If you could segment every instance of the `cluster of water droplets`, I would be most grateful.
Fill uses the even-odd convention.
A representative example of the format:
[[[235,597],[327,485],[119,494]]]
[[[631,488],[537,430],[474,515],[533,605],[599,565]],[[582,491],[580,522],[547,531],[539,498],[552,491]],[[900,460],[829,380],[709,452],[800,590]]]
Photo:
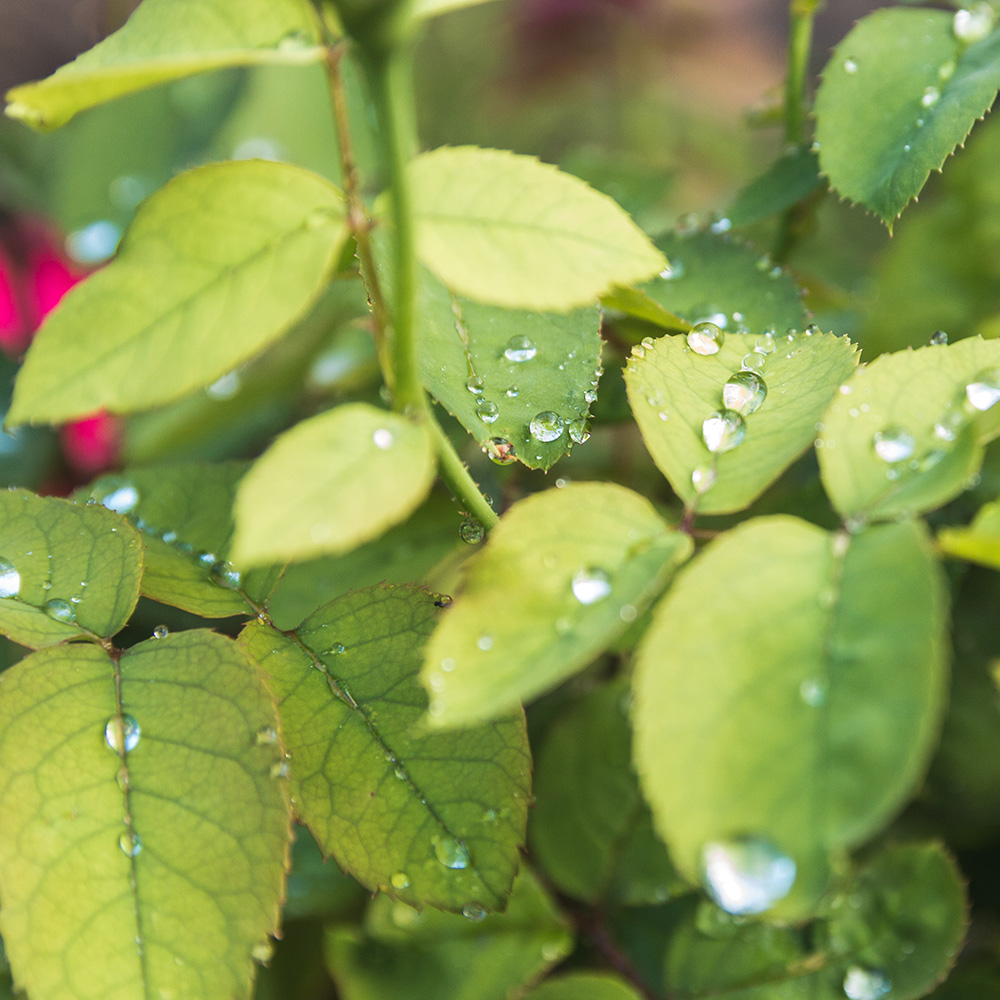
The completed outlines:
[[[66,624],[70,624],[76,621],[76,607],[82,600],[82,593],[87,587],[87,581],[79,581],[80,592],[67,600],[57,597],[49,598],[39,607],[50,619]],[[19,600],[23,581],[20,572],[12,561],[4,557],[0,557],[0,599]],[[51,589],[51,582],[46,579],[42,584],[43,589],[47,591]],[[26,556],[32,556],[29,551]],[[47,557],[52,560],[52,554]]]
[[[139,745],[141,737],[141,726],[131,715],[121,713],[110,717],[104,727],[104,741],[109,750],[121,759],[122,765],[118,772],[116,780],[124,796],[123,829],[118,838],[118,846],[128,857],[133,858],[142,851],[142,840],[133,828],[130,810],[130,788],[127,758]]]

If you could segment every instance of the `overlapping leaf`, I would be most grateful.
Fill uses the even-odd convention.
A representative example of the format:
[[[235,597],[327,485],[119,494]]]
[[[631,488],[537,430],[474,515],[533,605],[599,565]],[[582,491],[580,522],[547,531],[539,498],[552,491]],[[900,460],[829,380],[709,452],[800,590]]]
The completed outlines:
[[[35,1000],[80,1000],[85,997],[197,996],[206,1000],[231,1000],[250,996],[252,955],[267,956],[267,936],[276,933],[289,835],[288,807],[283,784],[273,705],[252,664],[232,641],[208,632],[194,631],[141,643],[114,662],[104,650],[89,644],[66,645],[35,653],[4,674],[0,695],[0,889],[4,902],[0,925],[16,979]]]
[[[49,317],[32,345],[17,381],[9,423],[58,423],[103,408],[116,413],[132,412],[173,400],[222,376],[278,338],[317,298],[347,236],[342,194],[325,179],[289,165],[256,160],[213,164],[183,173],[142,204],[115,260],[72,290]]]
[[[939,168],[993,104],[1000,82],[1000,31],[969,44],[954,33],[952,14],[944,11],[887,7],[863,18],[835,49],[823,75],[815,102],[816,132],[821,167],[838,193],[868,208],[889,224],[918,195],[931,171]]]
[[[639,1000],[639,996],[634,989],[619,978],[606,974],[578,972],[549,979],[525,996],[525,1000]]]
[[[772,163],[765,171],[742,190],[728,210],[727,217],[735,226],[744,226],[786,210],[823,187],[823,182],[819,175],[819,164],[815,152],[799,147],[793,147]]]
[[[690,538],[670,529],[645,499],[615,484],[578,484],[534,495],[508,509],[481,551],[470,562],[464,589],[433,635],[427,650],[421,678],[431,694],[429,723],[436,727],[459,726],[494,717],[571,676],[611,644],[651,601],[675,569],[692,552]]]
[[[54,128],[63,124],[80,111],[142,89],[202,72],[232,66],[272,63],[298,64],[322,60],[324,51],[319,42],[315,18],[305,0],[243,0],[238,4],[221,6],[209,0],[145,0],[120,30],[40,82],[25,84],[7,92],[7,114],[38,128]]]
[[[747,507],[814,441],[816,423],[840,385],[854,371],[857,361],[852,343],[829,334],[800,334],[769,338],[744,334],[727,336],[719,352],[704,357],[690,349],[684,336],[665,336],[635,350],[625,374],[630,404],[647,448],[680,499],[704,513],[726,513]],[[704,421],[723,408],[723,386],[734,373],[740,372],[744,358],[759,346],[770,353],[758,354],[753,366],[763,380],[767,395],[759,409],[740,419],[745,424],[745,438],[738,447],[712,455],[703,436]],[[700,487],[691,479],[697,469],[702,477]],[[714,474],[715,480],[705,489]]]
[[[712,543],[670,590],[640,648],[635,679],[636,765],[658,826],[680,870],[691,878],[704,877],[702,852],[712,843],[732,857],[746,838],[795,862],[795,883],[770,897],[780,914],[807,913],[826,884],[826,853],[864,840],[903,802],[921,775],[939,725],[946,685],[946,618],[942,582],[923,527],[907,522],[871,528],[857,535],[831,535],[794,518],[778,517],[750,521]]]
[[[945,553],[954,557],[981,564],[1000,570],[1000,502],[993,502],[981,508],[969,526],[945,528],[938,533],[938,544]]]
[[[426,903],[445,909],[502,910],[518,863],[517,850],[523,839],[529,793],[530,765],[523,716],[513,715],[487,725],[447,734],[422,733],[416,724],[426,709],[426,697],[416,680],[424,644],[440,612],[435,595],[416,590],[385,587],[357,591],[332,602],[312,615],[289,637],[260,622],[250,625],[241,640],[261,665],[279,701],[283,740],[290,754],[292,800],[299,817],[310,827],[324,851],[365,885],[418,907]]]
[[[139,534],[113,512],[97,507],[81,507],[60,499],[38,497],[24,490],[0,491],[0,632],[23,645],[40,648],[86,634],[109,638],[124,626],[138,599],[143,557]]]

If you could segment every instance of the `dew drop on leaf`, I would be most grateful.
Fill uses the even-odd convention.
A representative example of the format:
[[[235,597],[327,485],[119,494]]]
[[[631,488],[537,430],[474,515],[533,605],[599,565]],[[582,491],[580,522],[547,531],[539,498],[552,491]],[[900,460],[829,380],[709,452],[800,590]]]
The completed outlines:
[[[271,765],[269,773],[271,778],[276,779],[283,779],[289,777],[289,766],[287,761],[277,761]]]
[[[700,355],[706,356],[718,353],[724,342],[725,336],[719,326],[710,322],[702,322],[694,326],[687,334],[687,343],[691,350]]]
[[[256,744],[260,746],[272,745],[276,743],[278,739],[278,733],[274,727],[268,726],[258,730],[255,737]]]
[[[754,348],[755,352],[763,355],[767,355],[774,352],[776,348],[775,337],[775,332],[773,328],[769,328],[755,341]]]
[[[397,871],[391,875],[390,880],[392,887],[398,890],[403,890],[409,887],[411,883],[407,874],[401,871]]]
[[[434,854],[438,862],[445,867],[452,869],[467,869],[471,859],[467,850],[457,839],[449,835],[439,835],[432,839]]]
[[[169,630],[167,626],[162,624],[156,626],[153,630],[153,638],[158,639],[162,639],[168,636]]]
[[[527,336],[515,336],[510,338],[504,351],[504,355],[510,362],[520,363],[528,361],[534,358],[537,353],[537,348]]]
[[[391,432],[385,428],[377,428],[372,435],[372,440],[376,447],[382,450],[387,450],[392,446],[394,438]]]
[[[482,651],[488,651],[492,649],[493,645],[493,638],[488,635],[482,635],[477,641],[477,648]]]
[[[1000,369],[995,368],[980,372],[965,388],[966,396],[971,406],[977,411],[984,412],[990,409],[1000,401]]]
[[[961,9],[956,12],[953,19],[953,30],[957,39],[967,45],[984,39],[992,30],[995,19],[995,14],[991,5],[986,2],[978,2],[968,9]]]
[[[240,584],[241,580],[241,576],[239,572],[232,563],[224,560],[214,562],[211,568],[212,577],[219,583],[230,588],[237,588]]]
[[[712,413],[703,423],[702,428],[703,440],[710,453],[722,453],[733,449],[742,444],[746,436],[746,425],[740,414],[732,410],[726,409]]]
[[[845,995],[850,1000],[878,1000],[891,992],[892,984],[885,974],[878,970],[866,968],[857,965],[853,965],[848,968],[844,979],[843,988]]]
[[[858,63],[853,59],[849,58],[845,60],[843,67],[845,72],[852,75],[856,73],[858,69]]]
[[[75,621],[76,617],[75,611],[70,603],[60,598],[54,598],[46,601],[42,608],[46,615],[54,620],[65,623],[71,623]]]
[[[253,945],[251,952],[252,956],[255,961],[261,964],[265,964],[269,962],[273,955],[274,949],[273,945],[269,939],[265,939]]]
[[[581,604],[590,605],[607,598],[610,594],[612,589],[610,578],[607,572],[602,569],[594,567],[587,567],[576,573],[572,580],[571,588],[574,596]]]
[[[900,427],[892,426],[876,433],[873,438],[873,445],[876,455],[883,461],[894,464],[905,461],[913,455],[915,447],[915,441],[912,434]]]
[[[473,903],[463,907],[462,912],[463,917],[472,922],[477,923],[485,919],[486,915],[486,910],[482,907]]]
[[[484,389],[484,381],[482,377],[477,375],[470,375],[466,382],[467,389],[472,393],[478,395],[482,393]]]
[[[723,388],[723,403],[726,408],[744,416],[751,414],[757,411],[763,403],[767,394],[767,389],[763,378],[754,371],[744,370],[730,376]]]
[[[667,268],[660,272],[660,277],[665,280],[677,280],[684,276],[685,268],[682,262],[676,259],[671,261]]]
[[[716,471],[712,465],[706,465],[694,469],[691,476],[692,484],[698,493],[702,493],[708,490],[716,480]]]
[[[552,411],[541,411],[530,421],[529,430],[532,437],[541,442],[548,443],[556,440],[562,436],[565,425],[562,417]]]
[[[950,442],[955,440],[966,422],[966,416],[959,407],[952,406],[945,411],[934,425],[934,435],[943,441]]]
[[[483,450],[494,463],[500,465],[508,465],[512,463],[516,460],[516,451],[514,445],[507,439],[500,437],[491,437],[483,448]]]
[[[766,356],[758,352],[754,351],[745,355],[741,363],[741,369],[744,371],[749,371],[759,375],[763,372],[764,367],[766,363]]]
[[[943,330],[937,330],[932,335],[930,339],[930,344],[933,346],[940,346],[947,345],[949,341],[948,334]]]
[[[569,422],[567,426],[567,430],[570,438],[574,443],[579,444],[585,443],[591,436],[591,422],[583,417]]]
[[[20,574],[13,564],[8,559],[0,558],[0,598],[10,598],[15,597],[19,593],[21,582]]]
[[[119,838],[119,846],[123,853],[130,857],[134,857],[142,851],[142,844],[140,838],[134,831],[127,830],[122,832]]]
[[[482,541],[485,535],[485,530],[482,524],[473,518],[467,517],[461,524],[459,528],[459,536],[461,540],[469,544],[477,544]]]
[[[130,484],[124,484],[119,486],[102,498],[100,502],[106,508],[120,514],[127,514],[135,508],[139,501],[139,494],[135,487]]]
[[[139,743],[141,736],[141,728],[137,721],[130,715],[124,715],[120,717],[114,716],[107,721],[105,728],[105,740],[109,748],[116,753],[131,752]]]
[[[799,690],[800,695],[803,701],[811,707],[820,707],[826,702],[826,686],[821,680],[813,678],[808,678],[801,683]]]
[[[510,385],[505,391],[505,395],[509,398],[517,398],[519,394],[519,388],[515,385]]]
[[[702,865],[706,887],[713,900],[728,913],[739,915],[757,914],[763,912],[788,895],[794,885],[796,874],[796,863],[764,838],[747,837],[723,843],[709,842],[702,850]]]
[[[499,416],[499,409],[496,403],[485,399],[481,399],[477,401],[476,410],[477,415],[482,422],[489,424],[495,423]]]
[[[937,104],[940,99],[940,92],[937,87],[930,86],[925,89],[921,98],[921,105],[925,108],[931,108]]]

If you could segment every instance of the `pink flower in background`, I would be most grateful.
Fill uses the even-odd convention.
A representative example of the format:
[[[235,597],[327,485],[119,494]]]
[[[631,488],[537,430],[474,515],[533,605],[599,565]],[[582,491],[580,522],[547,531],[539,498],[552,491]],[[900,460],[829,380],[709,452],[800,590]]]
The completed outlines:
[[[122,440],[121,421],[102,411],[92,416],[67,424],[62,428],[60,437],[64,453],[69,464],[78,472],[91,475],[115,464],[120,452]]]

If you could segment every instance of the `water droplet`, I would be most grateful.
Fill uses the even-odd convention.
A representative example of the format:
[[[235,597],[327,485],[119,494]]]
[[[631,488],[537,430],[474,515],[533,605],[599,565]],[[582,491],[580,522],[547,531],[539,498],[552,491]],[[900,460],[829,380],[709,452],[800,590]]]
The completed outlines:
[[[339,655],[345,652],[345,645],[339,642],[334,642],[327,651],[330,654]]]
[[[470,375],[466,382],[467,389],[472,393],[477,395],[482,394],[484,387],[484,381],[482,377],[477,375]]]
[[[746,425],[740,414],[732,410],[727,409],[720,411],[716,411],[703,422],[702,429],[703,442],[711,453],[721,453],[734,449],[742,443],[746,436]]]
[[[42,609],[47,615],[54,620],[65,623],[71,623],[75,621],[76,617],[75,611],[70,603],[64,600],[58,598],[54,598],[44,603]]]
[[[939,67],[938,72],[938,76],[941,81],[945,82],[953,76],[956,68],[956,63],[952,60],[948,60]]]
[[[564,423],[563,418],[553,411],[544,411],[537,414],[531,421],[529,425],[529,430],[532,437],[541,442],[546,443],[554,441],[561,437],[564,431]]]
[[[876,455],[886,463],[897,463],[905,461],[913,455],[915,447],[914,436],[904,429],[896,426],[891,426],[875,434],[873,438],[873,444]]]
[[[232,371],[222,376],[206,388],[206,394],[211,398],[220,401],[228,400],[236,396],[242,385],[242,379],[238,372]]]
[[[275,728],[271,726],[267,726],[258,730],[255,737],[255,741],[258,746],[274,745],[278,740],[278,734]]]
[[[408,876],[405,872],[399,871],[391,875],[390,880],[392,887],[398,890],[403,890],[409,888],[410,884],[410,880]]]
[[[140,838],[134,831],[128,830],[121,833],[118,841],[120,849],[129,857],[134,857],[140,853],[142,849],[142,844]]]
[[[372,440],[376,447],[382,450],[387,450],[392,446],[394,439],[391,431],[385,428],[377,428],[372,435]]]
[[[715,468],[710,465],[697,467],[693,471],[691,477],[692,484],[698,493],[703,493],[709,489],[715,481],[717,474]]]
[[[464,869],[468,867],[471,859],[467,849],[456,839],[448,834],[432,837],[432,843],[435,857],[440,864],[450,869]]]
[[[687,345],[696,353],[703,356],[715,354],[721,349],[725,339],[724,333],[715,323],[703,322],[694,326],[687,334]]]
[[[729,231],[732,227],[732,221],[726,217],[722,217],[713,222],[710,226],[710,231],[714,234],[723,234]]]
[[[483,448],[483,450],[494,463],[500,465],[508,465],[512,463],[516,460],[516,453],[514,445],[507,439],[500,437],[491,437]]]
[[[509,398],[517,398],[519,394],[519,388],[515,385],[510,385],[505,391],[505,395]]]
[[[937,330],[932,335],[930,339],[930,344],[934,346],[940,346],[947,345],[949,341],[948,334],[943,330]]]
[[[153,629],[153,638],[158,639],[162,639],[168,636],[169,630],[166,625],[160,624]]]
[[[755,351],[747,354],[743,357],[741,364],[741,370],[746,371],[761,375],[766,363],[766,356],[760,353]]]
[[[660,272],[660,277],[665,280],[676,280],[684,276],[685,268],[682,262],[675,259],[664,270]]]
[[[849,58],[845,60],[843,67],[846,73],[853,75],[858,71],[858,63],[853,59]]]
[[[824,682],[815,678],[809,678],[801,682],[799,690],[800,695],[805,703],[812,707],[818,707],[823,705],[826,700],[826,686]]]
[[[740,915],[761,913],[789,894],[795,881],[796,866],[793,860],[779,851],[773,844],[761,838],[747,837],[724,843],[713,842],[705,845],[702,852],[703,871],[707,890],[716,903],[729,913]]]
[[[463,907],[462,912],[463,917],[472,922],[477,923],[485,919],[486,915],[486,911],[482,906],[472,903]]]
[[[488,651],[492,649],[493,645],[493,638],[488,635],[482,635],[477,641],[477,648],[482,651]]]
[[[591,436],[591,422],[585,418],[579,418],[569,422],[567,426],[568,435],[573,442],[577,444],[585,443]]]
[[[957,39],[965,44],[971,44],[981,40],[989,34],[993,27],[995,19],[995,14],[991,4],[984,2],[974,4],[970,9],[961,9],[956,12],[953,19],[953,30]]]
[[[1000,401],[1000,369],[994,368],[979,373],[974,380],[965,387],[966,395],[970,405],[977,411],[984,412],[990,409]]]
[[[65,248],[68,255],[74,262],[87,266],[97,265],[107,260],[114,254],[122,235],[121,227],[109,219],[96,221],[70,233],[65,240]]]
[[[485,535],[485,530],[482,524],[478,521],[470,517],[466,517],[462,522],[459,528],[459,537],[465,542],[469,544],[477,544],[481,542]]]
[[[770,354],[776,349],[775,332],[773,328],[769,328],[755,341],[754,348],[754,352],[764,355]]]
[[[276,779],[283,779],[289,776],[290,770],[288,762],[283,760],[284,761],[277,761],[271,765],[269,773],[271,778]]]
[[[240,585],[241,579],[241,575],[232,563],[224,560],[218,560],[212,564],[211,571],[212,576],[216,581],[224,586],[232,588],[236,588]]]
[[[520,363],[528,361],[534,358],[537,353],[537,348],[527,336],[515,336],[510,338],[504,351],[504,355],[510,362]]]
[[[843,984],[844,993],[851,1000],[878,1000],[891,992],[892,984],[885,974],[878,970],[852,965],[847,970]]]
[[[951,406],[943,413],[934,426],[934,433],[940,440],[951,442],[955,440],[966,422],[966,416],[959,407]]]
[[[104,507],[119,514],[127,514],[135,508],[139,500],[139,494],[135,487],[130,484],[124,484],[116,488],[110,493],[101,498],[101,502]]]
[[[114,716],[107,721],[105,728],[105,740],[109,748],[117,753],[130,752],[138,745],[141,737],[141,728],[136,720],[130,715],[124,715],[120,717]]]
[[[573,578],[571,587],[574,596],[581,604],[588,605],[593,604],[608,597],[612,589],[610,578],[607,572],[599,568],[589,567],[578,571]]]
[[[20,590],[21,580],[19,572],[11,562],[0,557],[0,598],[11,598],[17,596]]]
[[[253,945],[251,953],[253,960],[261,964],[267,964],[273,956],[274,948],[270,939],[265,939]]]
[[[937,87],[930,86],[925,89],[921,98],[921,103],[923,107],[930,108],[937,104],[940,99],[940,92]]]
[[[751,414],[757,411],[763,403],[767,394],[766,384],[761,376],[755,372],[748,370],[743,370],[730,376],[723,388],[723,403],[726,408],[744,416]]]
[[[481,421],[487,424],[492,424],[499,418],[499,409],[496,403],[485,399],[481,399],[477,401],[476,409],[477,415]]]

